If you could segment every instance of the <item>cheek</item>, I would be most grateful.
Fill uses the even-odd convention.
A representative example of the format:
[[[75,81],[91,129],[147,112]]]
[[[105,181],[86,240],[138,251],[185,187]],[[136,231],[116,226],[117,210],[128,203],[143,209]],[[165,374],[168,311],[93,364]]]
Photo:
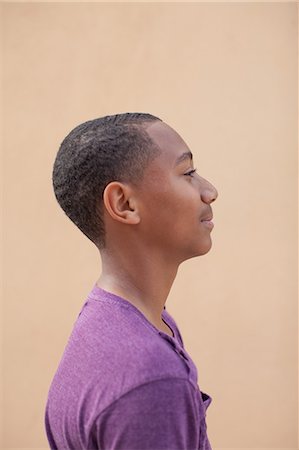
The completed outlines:
[[[151,222],[153,226],[157,226],[161,225],[174,227],[190,226],[191,222],[198,223],[200,215],[200,207],[201,201],[199,191],[194,188],[186,179],[174,177],[167,178],[157,174],[144,184],[142,191],[139,192],[140,208],[142,215],[147,222]]]
[[[177,233],[176,226],[181,219],[182,202],[175,201],[174,196],[169,193],[166,189],[162,190],[160,189],[157,191],[152,191],[144,196],[141,208],[142,223],[144,234],[156,241],[167,241],[172,233]]]

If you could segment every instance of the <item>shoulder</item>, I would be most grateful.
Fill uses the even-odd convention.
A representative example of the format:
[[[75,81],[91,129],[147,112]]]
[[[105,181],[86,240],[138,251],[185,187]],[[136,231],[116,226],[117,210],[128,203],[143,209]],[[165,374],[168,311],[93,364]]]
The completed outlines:
[[[101,305],[89,303],[85,311],[82,322],[77,324],[81,337],[84,332],[84,341],[88,344],[85,357],[93,359],[97,354],[97,368],[101,367],[100,360],[105,366],[106,370],[119,375],[123,373],[130,374],[130,379],[133,384],[145,382],[149,379],[155,379],[161,377],[182,377],[187,376],[186,366],[177,356],[172,347],[143,316],[133,308],[127,308],[123,306]]]
[[[84,397],[95,391],[101,396],[101,405],[104,407],[134,387],[155,380],[163,378],[177,378],[188,379],[188,369],[183,358],[180,358],[168,341],[150,326],[137,314],[133,311],[119,306],[115,307],[109,303],[98,304],[95,299],[85,303],[74,326],[53,382],[52,390],[58,395],[64,387],[64,396],[67,391],[72,398]]]

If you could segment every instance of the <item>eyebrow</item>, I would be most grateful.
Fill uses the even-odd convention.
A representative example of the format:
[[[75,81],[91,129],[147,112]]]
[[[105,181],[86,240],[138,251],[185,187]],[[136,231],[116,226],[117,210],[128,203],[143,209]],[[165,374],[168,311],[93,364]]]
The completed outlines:
[[[187,151],[189,152],[185,152],[178,157],[175,163],[175,166],[179,165],[179,164],[187,159],[189,159],[193,160],[193,153],[192,155],[191,151]]]

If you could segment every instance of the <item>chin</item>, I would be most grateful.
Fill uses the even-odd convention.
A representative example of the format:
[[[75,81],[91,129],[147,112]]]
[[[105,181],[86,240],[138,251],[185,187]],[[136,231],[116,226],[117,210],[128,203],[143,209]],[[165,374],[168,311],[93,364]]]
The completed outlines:
[[[195,256],[202,256],[208,253],[210,250],[212,246],[212,240],[210,236],[205,242],[200,242],[200,245],[197,245],[197,252]]]

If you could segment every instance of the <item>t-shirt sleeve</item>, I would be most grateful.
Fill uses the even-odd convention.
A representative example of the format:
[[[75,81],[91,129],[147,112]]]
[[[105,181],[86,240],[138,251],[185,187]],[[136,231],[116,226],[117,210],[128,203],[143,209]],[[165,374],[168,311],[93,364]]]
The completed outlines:
[[[195,392],[193,387],[188,380],[180,379],[162,379],[143,384],[133,389],[112,404],[99,415],[94,425],[92,435],[93,448],[104,450],[122,449],[127,450],[179,450],[186,449],[190,450],[198,448],[199,436],[199,413],[196,409],[194,399]]]

